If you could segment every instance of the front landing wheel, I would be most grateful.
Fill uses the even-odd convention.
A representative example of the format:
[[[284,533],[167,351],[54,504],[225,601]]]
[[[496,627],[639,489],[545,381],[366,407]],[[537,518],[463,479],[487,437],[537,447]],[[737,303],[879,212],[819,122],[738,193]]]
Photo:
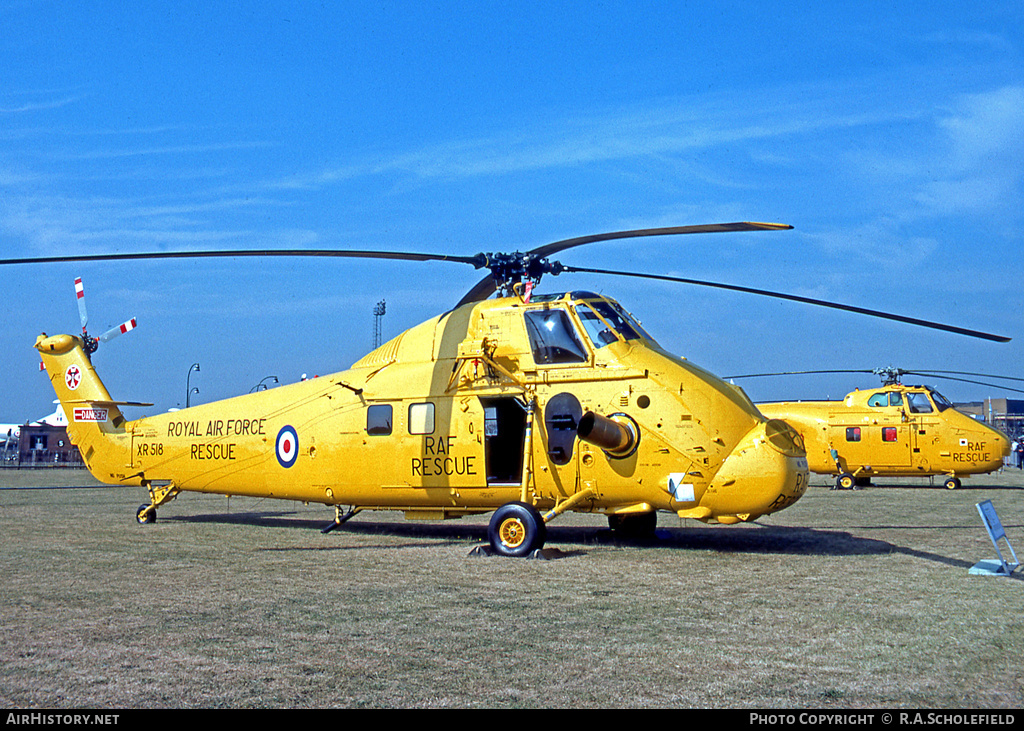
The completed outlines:
[[[493,515],[489,523],[488,536],[491,547],[497,554],[512,557],[523,557],[534,551],[543,547],[546,537],[546,526],[541,515],[533,506],[520,502],[513,502],[498,508]]]
[[[854,488],[856,484],[856,481],[853,475],[849,473],[842,473],[837,477],[835,489],[844,490],[849,490]]]
[[[137,522],[141,524],[146,524],[155,523],[157,518],[156,509],[150,505],[141,505],[138,509],[136,516]]]

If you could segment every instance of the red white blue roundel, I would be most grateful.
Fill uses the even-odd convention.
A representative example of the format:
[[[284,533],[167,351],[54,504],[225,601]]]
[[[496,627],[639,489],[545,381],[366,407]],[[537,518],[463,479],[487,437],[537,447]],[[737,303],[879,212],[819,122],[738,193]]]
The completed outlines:
[[[276,453],[277,459],[281,466],[285,468],[290,468],[296,461],[298,454],[298,439],[296,430],[291,426],[283,426],[279,432],[276,439]]]

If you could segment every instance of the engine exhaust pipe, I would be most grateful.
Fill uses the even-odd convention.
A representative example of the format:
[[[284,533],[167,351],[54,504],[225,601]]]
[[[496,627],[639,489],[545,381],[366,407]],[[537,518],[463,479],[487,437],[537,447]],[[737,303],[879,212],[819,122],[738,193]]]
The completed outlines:
[[[577,435],[582,440],[599,447],[615,457],[626,457],[634,451],[639,441],[639,432],[634,422],[623,414],[612,415],[618,418],[609,418],[588,410],[580,419],[577,429]]]

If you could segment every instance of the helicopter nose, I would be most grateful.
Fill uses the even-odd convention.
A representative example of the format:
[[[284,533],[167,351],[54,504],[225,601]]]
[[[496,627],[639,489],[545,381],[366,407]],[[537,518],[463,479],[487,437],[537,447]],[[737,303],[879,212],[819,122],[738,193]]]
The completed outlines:
[[[1011,453],[1011,443],[1009,438],[1004,432],[997,432],[996,449],[998,453],[997,458],[992,461],[998,462],[1001,467],[1003,462]]]
[[[999,469],[1004,465],[1004,461],[1011,453],[1011,445],[1009,437],[1002,431],[986,425],[981,425],[980,429],[965,433],[960,439],[961,453],[967,457],[970,469],[964,470],[964,474],[977,473],[987,473]]]
[[[808,467],[802,439],[799,434],[782,420],[768,420],[753,427],[737,445],[726,459],[696,508],[677,511],[680,516],[709,520],[713,519],[720,523],[735,523],[754,520],[763,515],[778,511],[795,503],[806,491],[808,483]]]

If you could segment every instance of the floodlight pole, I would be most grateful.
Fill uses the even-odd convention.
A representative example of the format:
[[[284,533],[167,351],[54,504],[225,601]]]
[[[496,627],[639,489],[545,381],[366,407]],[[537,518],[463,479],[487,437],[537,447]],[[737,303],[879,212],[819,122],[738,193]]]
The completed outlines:
[[[374,308],[374,331],[373,348],[375,349],[380,345],[381,335],[381,320],[385,313],[386,309],[386,305],[385,300],[380,300]]]

